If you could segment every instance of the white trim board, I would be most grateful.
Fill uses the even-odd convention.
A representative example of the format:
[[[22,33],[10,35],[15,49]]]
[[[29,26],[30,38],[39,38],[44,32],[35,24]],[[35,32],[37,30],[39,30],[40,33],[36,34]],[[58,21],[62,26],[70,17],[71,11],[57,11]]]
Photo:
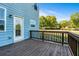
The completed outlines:
[[[15,35],[15,18],[21,18],[19,17],[14,16],[13,19],[13,29],[14,27],[13,31],[14,37],[13,35],[14,39],[14,43],[16,43],[15,38],[16,38]],[[22,39],[21,41],[24,40],[24,18],[22,18],[22,22],[23,20],[22,25],[22,30],[21,28],[22,32],[22,37],[21,35]],[[20,38],[19,40],[16,42],[19,42]]]
[[[1,8],[5,10],[4,13],[4,22],[5,22],[4,26],[4,30],[0,31],[1,32],[6,32],[6,19],[7,9],[1,6],[0,7]]]

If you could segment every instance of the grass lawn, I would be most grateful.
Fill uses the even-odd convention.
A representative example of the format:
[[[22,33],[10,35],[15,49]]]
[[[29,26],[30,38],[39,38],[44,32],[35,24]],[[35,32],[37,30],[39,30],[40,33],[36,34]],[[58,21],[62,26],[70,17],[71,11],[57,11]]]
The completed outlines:
[[[69,31],[71,32],[79,35],[79,31]]]

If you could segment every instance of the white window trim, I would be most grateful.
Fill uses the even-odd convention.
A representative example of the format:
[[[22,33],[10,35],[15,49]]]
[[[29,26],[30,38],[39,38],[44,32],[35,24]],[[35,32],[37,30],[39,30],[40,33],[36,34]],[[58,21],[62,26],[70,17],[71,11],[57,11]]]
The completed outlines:
[[[1,32],[6,32],[6,8],[0,6],[0,8],[4,9],[5,10],[4,13],[4,30],[0,31]]]

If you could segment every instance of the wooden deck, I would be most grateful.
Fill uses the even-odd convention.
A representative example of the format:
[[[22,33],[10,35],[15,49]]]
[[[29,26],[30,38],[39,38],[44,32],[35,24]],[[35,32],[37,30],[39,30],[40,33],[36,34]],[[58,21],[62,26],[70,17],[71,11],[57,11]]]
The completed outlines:
[[[21,42],[20,42],[10,45],[3,47],[0,48],[0,56],[71,56],[71,53],[70,53],[68,45],[66,45],[62,46],[62,45],[58,43],[54,43],[44,42],[36,40],[26,40]]]

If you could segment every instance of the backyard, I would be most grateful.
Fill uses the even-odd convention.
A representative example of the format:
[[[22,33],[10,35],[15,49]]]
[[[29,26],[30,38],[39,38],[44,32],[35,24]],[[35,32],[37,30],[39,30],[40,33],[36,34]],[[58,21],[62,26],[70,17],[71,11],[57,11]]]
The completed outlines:
[[[79,31],[69,31],[71,32],[79,35]]]
[[[64,43],[69,43],[70,47],[71,45],[72,50],[74,53],[75,55],[75,53],[79,55],[79,40],[78,42],[79,36],[79,11],[76,9],[78,8],[78,4],[54,4],[50,3],[52,4],[39,4],[39,10],[40,8],[39,13],[39,17],[40,25],[39,23],[40,27],[40,31],[38,31],[34,32],[32,36],[36,38],[40,38],[48,41],[59,42],[63,44]],[[76,6],[73,6],[74,5]]]
[[[56,43],[54,42],[58,43],[62,43],[62,45],[67,44],[65,45],[70,45],[71,48],[74,53],[74,55],[79,55],[79,41],[78,40],[79,36],[76,36],[78,35],[71,33],[73,32],[59,30],[38,30],[40,31],[36,30],[32,30],[31,33],[31,38],[33,39],[46,41],[51,42],[52,42]],[[77,51],[77,52],[76,53],[76,51]]]

